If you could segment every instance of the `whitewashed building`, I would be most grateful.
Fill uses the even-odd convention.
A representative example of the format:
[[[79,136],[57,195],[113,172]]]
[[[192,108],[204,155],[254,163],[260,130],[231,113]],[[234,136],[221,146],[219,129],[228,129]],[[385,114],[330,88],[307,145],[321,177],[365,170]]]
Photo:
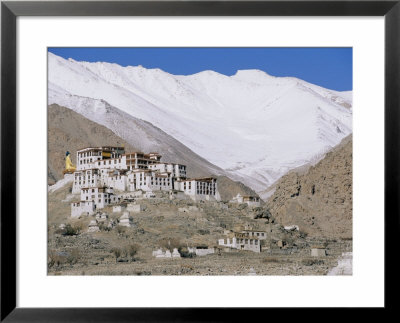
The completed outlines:
[[[94,202],[92,201],[81,201],[79,202],[75,202],[71,203],[71,217],[78,217],[85,213],[89,214],[87,215],[92,215],[95,213],[95,209]]]
[[[131,172],[127,177],[127,186],[129,191],[143,190],[144,191],[160,191],[158,190],[168,191],[173,188],[173,180],[170,174],[162,174],[155,171],[147,170],[142,170],[138,169]]]
[[[260,206],[260,198],[256,196],[251,196],[249,195],[243,196],[239,193],[229,202],[233,203],[237,203],[240,204],[245,203],[251,206],[257,207]]]
[[[218,244],[221,246],[236,249],[243,250],[247,250],[255,252],[261,252],[261,240],[267,240],[267,232],[263,231],[244,230],[240,232],[236,232],[228,233],[226,238],[220,239],[218,240]]]
[[[142,197],[155,197],[155,193],[161,191],[173,192],[169,198],[182,198],[182,194],[196,201],[201,200],[219,201],[220,197],[218,191],[216,178],[211,177],[203,178],[187,179],[186,166],[181,164],[161,162],[161,155],[155,152],[146,154],[141,152],[125,153],[123,147],[105,146],[107,147],[88,147],[77,151],[77,169],[74,173],[72,193],[76,194],[80,193],[80,202],[71,205],[71,216],[75,216],[85,208],[89,209],[93,208],[92,212],[114,203],[119,203],[125,192],[130,192],[134,194],[138,192],[145,192]],[[86,202],[93,202],[91,207]]]
[[[79,193],[82,188],[87,187],[96,187],[104,184],[103,183],[100,173],[98,169],[92,168],[94,169],[88,169],[74,172],[74,179],[72,191],[73,194]]]
[[[127,179],[126,171],[116,170],[110,170],[112,171],[105,172],[103,175],[104,180],[103,181],[104,185],[108,187],[112,188],[115,190],[122,191],[126,191],[127,189],[128,177]]]
[[[148,165],[156,164],[160,162],[161,157],[162,156],[157,153],[152,152],[154,153],[145,154],[141,152],[135,152],[131,153],[128,153],[124,155],[126,158],[126,166],[128,170],[139,169],[148,169]]]
[[[180,180],[175,181],[174,189],[177,190],[182,191],[191,198],[196,201],[199,200],[220,201],[220,196],[217,187],[217,182],[216,178],[210,177],[205,178],[200,178]]]
[[[81,149],[77,151],[77,170],[80,170],[94,168],[94,164],[100,165],[96,162],[109,159],[120,158],[124,153],[124,147],[112,147],[108,146],[106,147],[90,147]]]
[[[161,162],[157,164],[152,164],[147,167],[151,170],[156,171],[162,174],[167,174],[176,179],[176,180],[185,179],[186,179],[186,167],[185,165],[170,163],[161,163]]]
[[[96,209],[100,209],[105,207],[107,205],[118,202],[118,197],[113,194],[113,189],[105,187],[95,187],[91,188],[82,188],[81,191],[81,201],[93,201]]]

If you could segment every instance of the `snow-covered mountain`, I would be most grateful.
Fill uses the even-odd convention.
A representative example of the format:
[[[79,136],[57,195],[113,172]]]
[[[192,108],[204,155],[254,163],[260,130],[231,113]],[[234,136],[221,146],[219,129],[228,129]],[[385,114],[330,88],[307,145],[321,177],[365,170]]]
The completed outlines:
[[[49,52],[48,59],[49,104],[56,103],[74,110],[94,121],[107,126],[113,131],[130,132],[130,128],[124,128],[123,115],[127,114],[146,121],[161,129],[210,162],[229,172],[235,179],[239,179],[257,191],[263,190],[291,169],[302,165],[319,156],[337,144],[346,136],[352,132],[352,93],[328,90],[295,78],[284,78],[274,77],[258,70],[248,70],[238,71],[234,76],[227,76],[211,71],[205,71],[189,76],[173,75],[158,69],[147,69],[140,66],[123,67],[116,64],[79,62],[70,59],[66,60]],[[125,113],[103,114],[96,115],[96,106],[100,107],[106,103]],[[85,106],[91,106],[90,112],[84,113]],[[111,120],[100,120],[107,117]],[[114,129],[108,124],[114,124]]]

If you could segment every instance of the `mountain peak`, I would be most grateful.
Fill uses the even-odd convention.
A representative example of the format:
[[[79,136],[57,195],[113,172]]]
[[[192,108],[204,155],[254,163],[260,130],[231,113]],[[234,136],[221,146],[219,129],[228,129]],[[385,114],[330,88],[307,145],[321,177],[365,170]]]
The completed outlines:
[[[237,70],[236,74],[232,75],[231,78],[238,80],[251,82],[255,82],[259,83],[260,82],[269,81],[275,77],[270,75],[264,71],[257,69],[247,69],[245,70]]]

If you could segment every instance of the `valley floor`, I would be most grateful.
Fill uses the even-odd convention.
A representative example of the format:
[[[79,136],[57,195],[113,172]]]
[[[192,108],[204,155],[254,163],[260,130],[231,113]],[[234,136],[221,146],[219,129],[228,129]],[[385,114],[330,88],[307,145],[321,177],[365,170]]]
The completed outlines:
[[[305,257],[300,255],[276,256],[270,256],[264,253],[257,254],[249,252],[244,254],[234,253],[217,254],[193,258],[167,259],[138,259],[133,262],[121,262],[115,263],[115,260],[108,261],[96,262],[89,264],[79,264],[72,266],[63,266],[60,268],[54,267],[49,271],[48,275],[248,275],[252,272],[258,275],[288,275],[292,276],[303,275],[327,275],[330,269],[337,264],[337,256],[329,256],[322,258],[317,258]]]

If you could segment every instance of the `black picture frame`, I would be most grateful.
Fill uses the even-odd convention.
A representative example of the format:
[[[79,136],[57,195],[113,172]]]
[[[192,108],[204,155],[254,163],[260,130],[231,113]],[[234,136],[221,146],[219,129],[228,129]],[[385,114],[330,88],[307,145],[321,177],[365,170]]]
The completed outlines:
[[[395,296],[390,296],[393,289],[400,285],[395,263],[398,250],[395,238],[399,233],[399,216],[400,196],[399,192],[400,172],[400,138],[399,134],[400,114],[400,1],[273,1],[264,0],[260,1],[105,1],[60,2],[50,1],[43,2],[5,1],[1,3],[1,286],[1,321],[8,322],[95,322],[107,322],[150,321],[154,322],[219,321],[236,321],[239,317],[239,311],[251,311],[250,316],[263,315],[263,309],[216,308],[212,309],[156,308],[56,308],[16,308],[17,291],[16,233],[16,157],[16,34],[16,19],[20,16],[384,16],[385,22],[385,184],[385,310],[394,309],[396,305]]]

